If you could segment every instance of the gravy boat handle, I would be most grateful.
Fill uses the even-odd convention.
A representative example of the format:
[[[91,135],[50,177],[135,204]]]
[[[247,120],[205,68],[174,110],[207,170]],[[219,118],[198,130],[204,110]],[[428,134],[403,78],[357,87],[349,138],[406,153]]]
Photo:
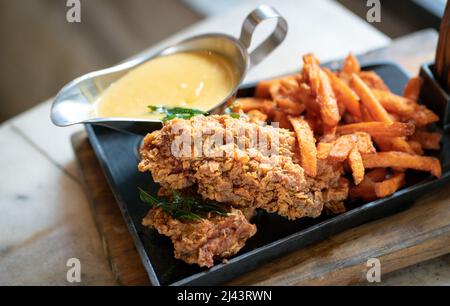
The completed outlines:
[[[253,35],[256,28],[260,23],[270,19],[277,19],[277,25],[271,34],[259,45],[251,52],[249,52],[249,64],[248,69],[252,68],[258,64],[282,43],[287,35],[288,27],[287,21],[273,8],[267,5],[261,5],[249,14],[246,18],[243,24],[239,40],[247,50],[251,45]]]

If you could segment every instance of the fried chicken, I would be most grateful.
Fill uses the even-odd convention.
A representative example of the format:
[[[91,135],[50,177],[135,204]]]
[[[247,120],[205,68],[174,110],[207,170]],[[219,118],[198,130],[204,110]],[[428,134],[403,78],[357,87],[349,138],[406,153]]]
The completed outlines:
[[[225,115],[217,116],[197,116],[189,120],[175,119],[167,122],[162,129],[146,136],[141,150],[142,160],[139,165],[140,172],[150,171],[155,182],[168,189],[182,189],[194,186],[203,198],[233,205],[237,208],[261,208],[269,212],[277,213],[290,219],[305,217],[316,217],[320,215],[324,206],[337,207],[343,204],[340,196],[338,200],[331,196],[334,190],[346,195],[347,189],[338,183],[342,173],[342,165],[319,160],[317,177],[307,176],[299,163],[300,159],[296,137],[290,130],[260,125]],[[189,146],[180,147],[179,139],[183,135],[190,140]],[[254,144],[255,135],[259,142],[267,141],[266,149]],[[200,135],[200,145],[195,135]],[[188,154],[178,154],[182,151]]]
[[[168,236],[172,241],[175,251],[175,258],[180,259],[190,264],[196,263],[201,267],[212,267],[214,264],[214,259],[220,259],[227,258],[237,253],[244,245],[247,239],[253,236],[256,232],[256,226],[248,222],[243,213],[239,210],[231,208],[227,216],[215,216],[199,221],[182,221],[175,219],[169,214],[162,209],[153,207],[143,220],[142,225],[154,228],[161,234]]]

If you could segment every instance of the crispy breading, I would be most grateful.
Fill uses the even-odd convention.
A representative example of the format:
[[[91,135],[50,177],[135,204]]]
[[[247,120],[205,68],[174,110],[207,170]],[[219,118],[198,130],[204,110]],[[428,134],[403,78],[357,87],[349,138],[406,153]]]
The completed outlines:
[[[141,152],[142,160],[138,169],[143,172],[151,171],[154,181],[169,189],[181,189],[192,186],[197,186],[198,191],[204,198],[244,208],[261,208],[269,212],[277,213],[290,219],[305,217],[316,217],[321,214],[324,203],[323,192],[331,188],[338,187],[338,180],[342,173],[342,164],[325,161],[318,161],[317,177],[313,178],[306,175],[301,165],[297,141],[293,132],[268,126],[263,126],[225,116],[198,116],[189,120],[177,119],[167,122],[162,129],[146,136]],[[234,152],[230,154],[224,154],[213,157],[199,156],[173,156],[171,149],[178,134],[173,131],[191,131],[191,135],[201,131],[203,145],[213,143],[217,133],[235,140],[234,143],[212,146],[214,152]],[[271,145],[278,142],[278,149],[276,153],[269,154],[259,147],[251,146],[251,133],[256,133],[259,139],[266,138]],[[195,148],[193,141],[192,148],[193,153]]]
[[[171,239],[174,246],[175,258],[180,259],[190,264],[197,264],[201,267],[213,267],[215,259],[222,259],[227,258],[235,254],[244,246],[246,241],[256,233],[256,226],[248,222],[243,213],[239,210],[231,208],[227,216],[216,216],[198,221],[181,221],[172,217],[172,216],[160,208],[152,208],[142,222],[143,225],[156,229],[159,233],[167,236]]]

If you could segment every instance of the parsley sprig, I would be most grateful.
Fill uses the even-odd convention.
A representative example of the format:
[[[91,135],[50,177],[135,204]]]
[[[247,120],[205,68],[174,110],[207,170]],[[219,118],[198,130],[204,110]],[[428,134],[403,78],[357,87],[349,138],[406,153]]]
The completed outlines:
[[[167,115],[162,119],[163,122],[171,120],[176,118],[189,119],[194,116],[201,115],[206,115],[207,113],[203,111],[196,109],[184,108],[180,107],[166,108],[168,107],[149,105],[148,107],[150,111],[151,112],[156,113],[163,114]]]
[[[172,191],[171,197],[164,199],[154,197],[143,190],[144,189],[139,188],[140,199],[144,202],[153,206],[161,208],[168,213],[172,215],[173,218],[195,221],[199,221],[203,219],[202,215],[209,213],[214,213],[221,216],[226,216],[227,212],[225,209],[211,202],[200,199],[196,197],[183,195],[177,191]]]

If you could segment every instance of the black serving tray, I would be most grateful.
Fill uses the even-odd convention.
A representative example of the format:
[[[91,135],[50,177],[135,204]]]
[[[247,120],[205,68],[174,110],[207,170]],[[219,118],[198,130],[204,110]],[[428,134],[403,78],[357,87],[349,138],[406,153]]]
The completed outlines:
[[[275,214],[270,214],[263,211],[258,212],[254,220],[258,230],[257,234],[248,241],[245,247],[225,264],[218,264],[210,269],[200,268],[194,265],[189,265],[174,258],[171,241],[155,231],[142,226],[141,221],[150,208],[139,200],[138,186],[155,194],[160,186],[153,182],[150,173],[145,174],[137,172],[137,165],[140,157],[138,152],[142,137],[137,135],[126,134],[100,126],[86,125],[88,135],[131,234],[144,266],[153,285],[216,285],[224,283],[280,256],[324,239],[332,235],[367,222],[392,214],[407,208],[421,196],[445,185],[449,180],[450,141],[447,133],[443,135],[442,149],[439,155],[443,168],[443,175],[440,179],[433,178],[426,174],[412,171],[408,175],[407,187],[386,198],[365,204],[357,203],[348,203],[349,212],[335,216],[324,213],[318,218],[305,218],[294,221],[290,221]],[[400,94],[409,76],[398,66],[391,63],[378,63],[365,66],[365,70],[374,70],[382,77],[393,92]],[[239,89],[238,96],[253,96],[254,84]]]

